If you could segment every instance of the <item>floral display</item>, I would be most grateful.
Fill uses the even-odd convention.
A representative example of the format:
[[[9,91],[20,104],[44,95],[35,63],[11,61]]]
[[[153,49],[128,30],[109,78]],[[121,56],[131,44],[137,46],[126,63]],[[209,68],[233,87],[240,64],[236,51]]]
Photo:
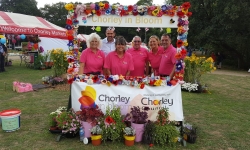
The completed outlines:
[[[176,65],[176,72],[174,75],[174,81],[170,82],[166,80],[151,80],[148,84],[143,82],[138,81],[134,82],[126,79],[126,83],[123,84],[129,84],[130,82],[136,86],[139,85],[140,88],[142,88],[146,85],[156,86],[163,85],[175,85],[179,81],[183,81],[184,73],[184,59],[186,55],[186,46],[188,46],[187,38],[188,30],[189,30],[188,25],[189,23],[188,18],[193,14],[188,10],[191,6],[189,2],[185,2],[180,6],[170,4],[160,5],[156,6],[156,5],[151,6],[145,5],[129,5],[111,4],[107,2],[98,2],[100,3],[75,4],[69,3],[65,5],[65,9],[69,11],[68,12],[65,29],[67,29],[66,35],[67,34],[69,42],[68,45],[71,54],[67,56],[69,64],[68,71],[68,80],[70,84],[74,81],[83,81],[82,77],[78,73],[79,51],[77,36],[78,28],[79,21],[87,22],[86,18],[95,15],[99,16],[108,15],[117,15],[121,17],[129,15],[137,16],[156,16],[154,17],[168,16],[172,17],[174,16],[178,16],[178,25],[177,33],[178,31],[177,44],[177,53],[176,57],[178,61]],[[106,78],[106,80],[101,80],[104,82],[100,82],[110,85],[112,83],[116,85],[122,81],[116,80],[112,80],[112,82],[109,81],[110,77]],[[86,82],[91,84],[96,82],[93,79]],[[77,20],[77,16],[83,16],[81,20]],[[169,21],[173,23],[175,22],[173,19]],[[85,77],[87,75],[82,75]],[[113,79],[113,75],[111,78]]]
[[[203,57],[197,57],[194,53],[191,57],[187,57],[184,59],[185,65],[185,75],[184,79],[186,82],[193,83],[200,83],[201,76],[206,73],[209,72],[210,72],[216,69],[213,65],[213,61],[212,57],[207,58]]]
[[[181,86],[181,89],[186,90],[190,92],[193,91],[197,91],[198,90],[198,86],[200,86],[196,83],[192,84],[193,83],[185,83],[187,82],[183,83]]]
[[[97,125],[99,121],[100,118],[104,116],[103,111],[102,113],[101,109],[99,109],[97,105],[95,107],[83,108],[80,109],[83,111],[80,111],[80,120],[87,122],[88,122],[93,126]]]
[[[49,116],[49,121],[50,127],[56,127],[57,129],[57,124],[56,117],[62,113],[62,112],[67,111],[67,108],[65,107],[60,107],[55,111],[50,113]]]
[[[72,109],[69,111],[64,111],[56,117],[56,121],[58,125],[58,127],[62,129],[62,133],[77,133],[79,130],[81,126],[81,122],[80,121],[78,113],[77,115],[76,112]]]

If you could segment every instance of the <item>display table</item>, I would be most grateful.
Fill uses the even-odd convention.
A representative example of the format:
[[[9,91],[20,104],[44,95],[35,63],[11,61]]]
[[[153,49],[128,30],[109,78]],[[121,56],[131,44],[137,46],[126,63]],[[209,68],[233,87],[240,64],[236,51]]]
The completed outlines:
[[[138,106],[142,109],[149,106],[149,113],[148,111],[149,119],[153,121],[156,120],[157,113],[160,108],[164,107],[169,108],[170,120],[183,121],[183,109],[182,104],[181,85],[179,84],[172,86],[146,86],[142,89],[137,87],[133,87],[126,85],[116,85],[118,86],[113,85],[109,86],[101,84],[97,84],[89,85],[83,82],[73,82],[71,86],[71,102],[72,108],[76,111],[80,110],[80,106],[86,107],[91,106],[98,105],[100,109],[105,113],[107,106],[111,107],[119,106],[121,109],[122,116],[129,112],[132,106]]]

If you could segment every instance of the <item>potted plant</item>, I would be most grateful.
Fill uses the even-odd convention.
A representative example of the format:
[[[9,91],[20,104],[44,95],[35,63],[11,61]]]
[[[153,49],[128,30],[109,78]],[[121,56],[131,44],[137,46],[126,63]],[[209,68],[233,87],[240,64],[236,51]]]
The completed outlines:
[[[131,112],[130,112],[132,116],[132,122],[131,126],[136,130],[136,137],[135,142],[140,142],[142,141],[142,137],[144,130],[144,125],[147,121],[148,117],[148,113],[146,111],[150,110],[149,109],[148,107],[144,107],[143,111],[139,106],[134,106],[131,108]]]
[[[85,108],[81,108],[80,115],[80,120],[82,121],[82,125],[84,129],[85,135],[85,137],[89,137],[91,136],[91,132],[90,131],[92,127],[98,124],[99,121],[100,123],[100,117],[101,119],[104,115],[101,109],[96,105],[97,106]]]
[[[99,125],[94,126],[91,130],[91,137],[92,145],[97,146],[101,144],[102,134],[102,130]]]
[[[123,121],[126,127],[131,127],[131,120],[132,118],[130,113],[126,113],[128,114],[122,116],[123,120],[122,118],[122,123]]]
[[[114,141],[118,141],[122,139],[123,135],[123,129],[125,126],[123,122],[122,123],[122,118],[121,114],[120,107],[115,107],[115,105],[111,111],[109,107],[107,107],[106,112],[106,113],[103,118],[100,125],[103,131],[102,139],[105,141],[106,141],[110,140],[114,142]]]
[[[50,131],[54,133],[57,129],[58,131],[58,125],[56,119],[56,117],[64,111],[68,110],[67,109],[66,107],[60,107],[55,111],[50,113],[49,116],[49,121]]]
[[[162,146],[165,146],[167,144],[170,146],[174,146],[175,142],[179,135],[180,134],[178,129],[175,126],[175,122],[171,122],[169,119],[169,117],[168,108],[163,108],[158,111],[158,112],[156,124],[155,126],[154,141],[158,144]]]
[[[197,128],[192,126],[192,125],[188,123],[184,123],[186,124],[183,124],[183,139],[188,142],[191,143],[195,143],[197,137],[197,133],[196,132]]]
[[[124,128],[123,132],[124,131],[125,145],[128,146],[133,146],[134,145],[135,137],[136,132],[135,131],[132,127],[128,127]]]
[[[60,114],[56,117],[56,122],[57,120],[58,127],[62,129],[62,133],[66,135],[66,137],[71,138],[76,137],[77,133],[78,134],[81,124],[79,117],[79,115],[77,115],[73,109],[68,110],[70,111],[65,111]]]
[[[155,127],[155,123],[149,120],[148,120],[146,124],[145,125],[143,136],[143,138],[142,142],[145,144],[150,145],[148,144],[153,144],[154,142]]]

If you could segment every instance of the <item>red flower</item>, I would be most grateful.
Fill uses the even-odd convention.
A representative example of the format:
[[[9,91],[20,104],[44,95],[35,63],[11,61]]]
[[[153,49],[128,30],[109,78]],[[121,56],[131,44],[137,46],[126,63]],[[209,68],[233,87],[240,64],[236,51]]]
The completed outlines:
[[[182,56],[186,56],[187,52],[185,49],[182,49],[181,52]]]
[[[177,42],[177,46],[178,48],[182,46],[183,45],[183,41],[182,40],[178,40]]]
[[[181,53],[176,53],[175,58],[178,60],[182,57]]]
[[[98,76],[93,76],[95,77],[92,77],[93,82],[96,83],[98,80]]]
[[[101,11],[100,10],[96,10],[96,14],[97,16],[101,16]]]
[[[74,62],[74,59],[70,58],[67,59],[68,63]]]
[[[118,85],[118,80],[114,80],[116,81],[112,80],[114,81],[112,82],[115,86]]]
[[[68,79],[68,84],[72,84],[74,80],[75,79],[72,78]]]
[[[186,14],[189,18],[192,14],[192,12],[189,12]]]
[[[142,83],[140,85],[140,89],[144,89],[145,85],[146,84]]]
[[[152,142],[150,145],[149,143],[149,147],[153,147],[153,146]]]
[[[74,37],[73,35],[68,35],[68,40],[71,41],[75,38]]]
[[[72,25],[72,20],[71,19],[67,19],[66,22],[67,25]]]
[[[150,81],[149,85],[154,86],[155,80],[150,80]]]
[[[191,5],[190,4],[189,2],[186,2],[182,4],[182,7],[185,9],[189,9]]]
[[[109,9],[109,3],[106,3],[105,2],[104,7],[106,10]]]
[[[137,10],[135,13],[133,10],[133,15],[135,16],[139,15],[138,14]]]
[[[112,117],[108,116],[105,120],[106,123],[110,124],[115,122]]]
[[[178,16],[181,18],[183,18],[185,14],[181,11],[178,11],[177,13],[177,17]]]
[[[133,6],[131,5],[128,6],[128,11],[131,12],[133,10]]]

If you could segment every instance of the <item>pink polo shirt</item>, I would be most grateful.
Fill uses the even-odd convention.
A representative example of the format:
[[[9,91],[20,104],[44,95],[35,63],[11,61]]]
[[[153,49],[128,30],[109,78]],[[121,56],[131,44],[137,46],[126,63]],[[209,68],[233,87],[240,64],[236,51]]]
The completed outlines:
[[[104,68],[110,69],[111,74],[114,75],[121,75],[125,76],[128,70],[129,71],[135,70],[134,69],[132,56],[129,53],[125,52],[123,58],[119,58],[116,52],[117,51],[113,51],[109,53],[106,57],[105,61]]]
[[[175,64],[176,64],[176,60],[175,56],[177,52],[176,48],[174,47],[172,46],[174,45],[170,45],[165,51],[163,47],[161,47],[161,48],[163,52],[163,53],[160,65],[159,70],[160,75],[170,75],[173,69]]]
[[[128,49],[127,52],[130,53],[133,59],[134,69],[135,70],[131,71],[130,75],[133,76],[144,76],[145,72],[144,74],[146,63],[148,60],[148,51],[144,48],[141,47],[137,50],[132,47],[133,48]]]
[[[98,49],[96,53],[92,52],[90,48],[87,48],[87,49],[83,51],[80,58],[80,62],[85,63],[84,71],[84,75],[86,73],[96,72],[100,72],[102,73],[105,57],[105,55],[102,51]]]
[[[159,75],[159,68],[161,60],[162,54],[163,53],[161,48],[159,46],[158,49],[157,53],[153,54],[155,53],[152,53],[152,49],[149,53],[148,51],[148,59],[151,65],[151,66],[154,70],[154,75],[157,76]]]

